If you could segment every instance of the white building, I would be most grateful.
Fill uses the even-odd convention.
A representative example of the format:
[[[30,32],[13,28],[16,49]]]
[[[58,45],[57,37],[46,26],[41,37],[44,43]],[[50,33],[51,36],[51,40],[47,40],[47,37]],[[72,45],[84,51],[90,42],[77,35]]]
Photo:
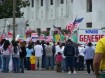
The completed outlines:
[[[35,31],[37,28],[41,28],[41,30],[43,30],[47,28],[52,28],[53,26],[54,25],[60,27],[64,29],[66,27],[67,23],[71,22],[75,19],[76,15],[78,19],[79,18],[84,17],[84,19],[82,23],[80,24],[79,29],[102,29],[100,28],[105,27],[104,24],[105,26],[105,0],[29,0],[30,4],[30,6],[26,8],[22,9],[22,10],[24,13],[24,19],[25,17],[28,21],[29,19],[29,24],[30,28],[34,29]]]

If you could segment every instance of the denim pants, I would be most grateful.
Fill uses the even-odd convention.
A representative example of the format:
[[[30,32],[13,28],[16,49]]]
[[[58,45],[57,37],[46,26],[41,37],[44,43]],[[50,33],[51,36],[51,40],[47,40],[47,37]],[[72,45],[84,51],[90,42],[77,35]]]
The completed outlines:
[[[73,74],[74,70],[74,66],[75,68],[74,63],[74,56],[68,56],[70,57],[66,57],[65,61],[66,59],[66,64],[67,70],[72,72]]]
[[[26,57],[26,66],[27,70],[31,70],[30,58],[31,57]]]
[[[0,53],[0,70],[2,67],[2,55]]]
[[[20,64],[21,72],[24,73],[24,58],[20,58]]]
[[[52,70],[54,68],[53,61],[53,56],[46,56],[46,68],[49,68],[49,66]]]
[[[13,71],[17,73],[21,72],[20,71],[20,61],[18,57],[14,57],[12,58],[13,60]]]
[[[9,67],[10,55],[3,55],[3,72],[7,72],[5,73],[9,72]]]
[[[87,73],[90,73],[91,69],[90,71],[90,66],[93,72],[94,71],[93,68],[93,59],[87,59],[86,62],[87,69]]]
[[[45,68],[46,66],[46,56],[44,55],[42,55],[42,68]]]
[[[64,72],[65,71],[67,70],[66,65],[66,61],[64,57],[61,64],[61,67]]]

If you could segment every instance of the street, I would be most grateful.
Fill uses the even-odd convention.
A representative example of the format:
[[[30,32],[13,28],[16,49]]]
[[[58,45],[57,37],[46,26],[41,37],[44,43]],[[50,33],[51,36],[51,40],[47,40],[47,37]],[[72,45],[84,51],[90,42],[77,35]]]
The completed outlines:
[[[96,77],[92,74],[94,73],[88,74],[86,74],[86,71],[77,71],[77,74],[72,74],[62,73],[58,73],[55,71],[25,71],[25,73],[0,73],[0,78],[94,78]]]

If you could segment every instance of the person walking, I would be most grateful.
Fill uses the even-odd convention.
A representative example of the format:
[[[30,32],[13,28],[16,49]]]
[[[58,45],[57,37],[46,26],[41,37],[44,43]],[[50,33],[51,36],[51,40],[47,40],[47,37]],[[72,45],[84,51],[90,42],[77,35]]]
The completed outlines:
[[[94,59],[93,63],[94,71],[96,78],[105,78],[105,37],[103,38],[102,38],[98,41],[96,46]]]
[[[87,70],[87,74],[90,74],[90,65],[93,72],[94,71],[93,68],[93,64],[94,52],[95,51],[93,47],[92,48],[92,43],[90,41],[87,45],[86,49],[84,51],[84,56],[86,63]]]

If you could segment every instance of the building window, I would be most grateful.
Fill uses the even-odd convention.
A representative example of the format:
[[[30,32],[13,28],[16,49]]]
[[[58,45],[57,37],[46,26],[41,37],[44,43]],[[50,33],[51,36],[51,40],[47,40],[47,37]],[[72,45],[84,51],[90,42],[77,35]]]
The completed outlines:
[[[92,12],[92,0],[87,0],[87,12]]]
[[[90,22],[88,23],[86,23],[86,27],[88,28],[92,28],[92,23]]]
[[[71,3],[73,3],[73,0],[71,0]]]
[[[64,0],[61,0],[61,4],[65,3],[64,2]]]
[[[50,5],[53,5],[53,0],[50,0]]]
[[[34,7],[34,0],[32,0],[32,7]]]
[[[63,8],[61,8],[61,18],[63,15]]]
[[[41,0],[41,6],[43,6],[43,0]]]

